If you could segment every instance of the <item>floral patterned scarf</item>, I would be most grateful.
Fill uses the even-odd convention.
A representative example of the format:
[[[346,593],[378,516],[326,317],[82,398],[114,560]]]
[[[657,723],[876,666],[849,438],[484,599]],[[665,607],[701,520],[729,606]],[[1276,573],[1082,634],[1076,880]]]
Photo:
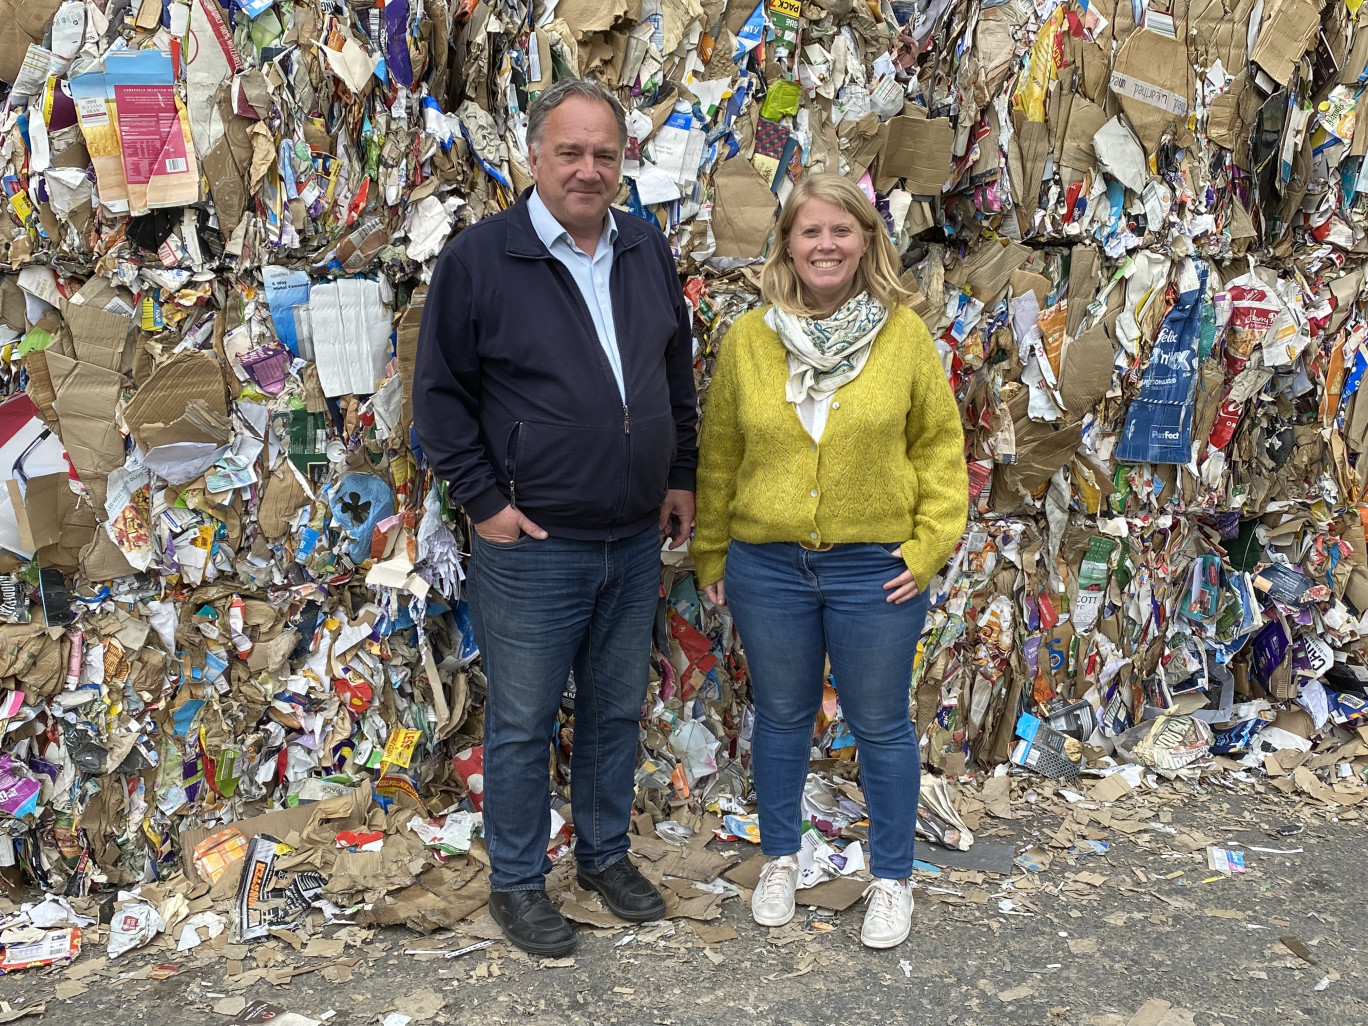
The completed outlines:
[[[817,400],[823,399],[858,376],[867,360],[871,344],[887,320],[888,312],[883,304],[863,291],[844,303],[832,316],[821,320],[790,314],[774,305],[766,315],[766,323],[778,333],[788,353],[789,376],[786,385],[786,398],[797,405],[810,395]]]

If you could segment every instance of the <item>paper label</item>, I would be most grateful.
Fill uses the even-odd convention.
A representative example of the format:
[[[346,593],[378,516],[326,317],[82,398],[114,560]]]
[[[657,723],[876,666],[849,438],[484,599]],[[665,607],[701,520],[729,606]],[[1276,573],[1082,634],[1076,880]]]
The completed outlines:
[[[77,108],[83,128],[105,126],[110,123],[107,106],[103,97],[95,96],[80,96],[77,101]]]
[[[1113,71],[1110,82],[1111,91],[1117,95],[1128,97],[1180,117],[1185,117],[1188,113],[1188,102],[1179,95],[1167,89],[1136,79],[1121,72]]]

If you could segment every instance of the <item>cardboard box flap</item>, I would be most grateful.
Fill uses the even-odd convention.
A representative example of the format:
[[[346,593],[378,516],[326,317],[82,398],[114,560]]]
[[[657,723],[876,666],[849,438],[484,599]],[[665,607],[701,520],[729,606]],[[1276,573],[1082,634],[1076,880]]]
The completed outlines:
[[[54,381],[61,439],[82,482],[89,491],[98,515],[103,517],[109,472],[123,464],[125,451],[124,441],[115,421],[115,412],[122,393],[124,378],[117,372],[94,364],[76,361],[56,353],[47,352],[47,362]]]
[[[713,174],[715,196],[712,217],[712,229],[716,247],[713,255],[718,257],[757,258],[763,251],[774,221],[776,199],[763,177],[748,160],[734,158],[723,163]]]
[[[1005,288],[1012,272],[1023,265],[1033,252],[1026,246],[1006,240],[991,240],[983,243],[974,250],[968,259],[946,272],[945,279],[955,285],[968,286],[975,298],[986,304],[991,303]]]
[[[62,492],[70,492],[68,473],[55,473],[29,478],[25,484],[12,477],[5,482],[13,512],[18,525],[21,543],[31,552],[60,541],[62,530],[61,512]]]
[[[267,834],[284,841],[289,834],[302,832],[309,824],[319,803],[306,803],[290,809],[276,810],[228,824],[218,824],[208,827],[182,828],[180,834],[182,868],[189,880],[202,881],[193,862],[194,848],[211,834],[230,826],[236,828],[248,840],[260,834]]]
[[[1131,36],[1116,55],[1109,84],[1111,93],[1117,98],[1147,154],[1155,153],[1166,131],[1178,124],[1185,124],[1190,110],[1190,99],[1193,94],[1193,75],[1185,42],[1167,37],[1151,29],[1142,29]]]
[[[224,418],[228,412],[228,395],[223,366],[214,354],[203,352],[185,352],[175,356],[156,370],[125,407],[124,419],[133,438],[144,452],[157,445],[172,441],[216,440],[203,438],[200,432],[187,429],[182,437],[174,437],[164,430],[158,431],[155,441],[148,433],[154,425],[164,428],[168,425],[184,424],[188,403],[199,399],[210,410]]]
[[[67,301],[62,304],[62,315],[67,328],[71,335],[74,352],[78,359],[115,371],[131,370],[131,354],[128,347],[129,333],[134,324],[129,315],[107,312],[97,307]]]
[[[1310,0],[1266,0],[1256,42],[1250,52],[1250,59],[1267,73],[1280,87],[1288,85],[1302,57],[1315,44],[1320,26],[1320,13],[1317,5]]]
[[[955,132],[948,118],[927,119],[904,114],[894,117],[888,124],[888,134],[879,158],[878,170],[881,183],[900,178],[905,179],[907,191],[914,196],[935,197],[941,194],[950,173]]]
[[[15,82],[30,44],[42,45],[48,26],[63,0],[0,0],[0,22],[5,28],[0,34],[0,81],[10,84]]]
[[[1109,389],[1113,376],[1113,363],[1118,346],[1107,334],[1103,326],[1098,324],[1068,344],[1062,359],[1059,391],[1067,412],[1071,417],[1080,418],[1090,411]]]

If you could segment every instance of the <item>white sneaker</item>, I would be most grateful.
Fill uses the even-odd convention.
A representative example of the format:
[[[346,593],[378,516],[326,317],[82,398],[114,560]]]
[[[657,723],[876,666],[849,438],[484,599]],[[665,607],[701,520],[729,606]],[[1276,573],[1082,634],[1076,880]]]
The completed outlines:
[[[754,921],[759,925],[769,927],[783,926],[793,918],[795,911],[795,895],[799,869],[795,856],[782,856],[771,860],[764,868],[752,896],[751,904]]]
[[[867,947],[879,949],[896,947],[909,936],[914,902],[910,881],[876,878],[863,894],[868,903],[861,934],[861,942]]]

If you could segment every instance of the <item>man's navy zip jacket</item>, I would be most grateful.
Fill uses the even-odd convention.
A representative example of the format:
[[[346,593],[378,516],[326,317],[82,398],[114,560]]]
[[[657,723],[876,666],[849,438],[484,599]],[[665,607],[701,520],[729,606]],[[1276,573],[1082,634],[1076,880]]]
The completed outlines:
[[[619,211],[610,289],[626,398],[624,403],[585,302],[569,271],[545,247],[531,224],[525,195],[512,207],[462,230],[438,258],[428,290],[420,330],[413,394],[414,425],[425,456],[437,476],[449,482],[449,497],[479,523],[511,504],[553,536],[574,539],[610,539],[639,533],[657,520],[667,488],[694,490],[697,461],[697,405],[692,366],[691,307],[683,296],[669,245],[656,227]]]

